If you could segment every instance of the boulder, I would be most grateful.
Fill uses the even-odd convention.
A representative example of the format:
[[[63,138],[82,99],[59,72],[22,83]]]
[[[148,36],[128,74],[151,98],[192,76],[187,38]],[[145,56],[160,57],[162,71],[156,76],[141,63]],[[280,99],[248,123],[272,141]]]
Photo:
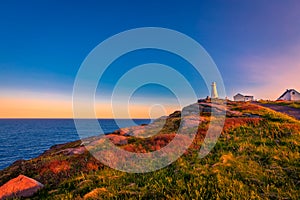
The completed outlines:
[[[23,175],[19,175],[19,176],[13,179],[12,179],[0,187],[0,198],[1,200],[4,199],[18,197],[29,197],[36,193],[38,190],[44,187],[44,185],[33,179],[25,176]]]

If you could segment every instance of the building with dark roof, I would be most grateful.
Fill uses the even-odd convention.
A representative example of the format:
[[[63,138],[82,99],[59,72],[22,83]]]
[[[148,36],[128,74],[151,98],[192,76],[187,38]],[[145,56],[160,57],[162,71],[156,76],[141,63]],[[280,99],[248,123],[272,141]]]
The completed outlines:
[[[243,102],[249,101],[253,101],[254,99],[254,97],[252,96],[247,95],[243,95],[239,93],[234,96],[233,97],[234,101],[245,101]]]
[[[293,101],[300,101],[300,93],[298,92],[294,89],[287,89],[277,100]]]

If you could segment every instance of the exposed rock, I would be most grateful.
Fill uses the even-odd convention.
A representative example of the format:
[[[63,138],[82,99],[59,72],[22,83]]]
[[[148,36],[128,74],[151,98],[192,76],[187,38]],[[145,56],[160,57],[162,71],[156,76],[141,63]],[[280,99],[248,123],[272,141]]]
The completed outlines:
[[[199,107],[200,106],[202,107],[202,111],[205,112],[212,112],[212,111],[216,113],[222,113],[227,111],[228,109],[225,104],[221,104],[209,103],[199,103]]]
[[[111,134],[112,135],[106,135],[106,137],[110,139],[112,142],[113,143],[116,145],[124,145],[128,143],[127,138],[127,137],[119,135],[115,135]]]
[[[124,128],[122,128],[113,132],[112,134],[116,135],[127,136],[132,136],[141,138],[145,138],[150,137],[158,133],[163,127],[164,123],[160,123],[163,121],[156,121],[151,124],[146,126],[135,126]]]
[[[187,115],[194,115],[192,114],[198,115],[200,114],[202,110],[202,106],[199,104],[192,104],[188,106],[187,106],[182,109],[183,110],[178,112],[181,112],[179,116],[173,116],[176,117],[181,117]],[[172,115],[168,116],[171,117],[171,116]]]
[[[0,187],[0,199],[4,199],[18,197],[30,197],[40,189],[44,187],[44,185],[35,180],[30,178],[23,175],[19,175],[19,176],[13,179],[12,179]]]
[[[85,147],[81,146],[82,147],[73,148],[69,148],[62,150],[56,153],[61,153],[61,152],[65,155],[80,155],[84,153],[85,153],[86,149]]]
[[[201,122],[205,121],[203,117],[196,115],[193,115],[189,116],[184,117],[184,119],[183,119],[181,127],[191,128],[193,127],[197,127],[199,126]]]

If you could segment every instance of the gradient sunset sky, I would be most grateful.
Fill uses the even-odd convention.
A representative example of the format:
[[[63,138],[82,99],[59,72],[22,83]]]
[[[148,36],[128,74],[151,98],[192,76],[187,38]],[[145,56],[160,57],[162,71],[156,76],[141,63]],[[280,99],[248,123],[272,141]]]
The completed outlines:
[[[221,73],[225,84],[227,95],[231,99],[234,94],[239,93],[253,95],[257,99],[261,98],[275,100],[287,89],[294,88],[300,92],[300,2],[296,0],[278,1],[257,0],[241,1],[234,0],[223,1],[178,1],[174,0],[128,1],[38,1],[0,1],[0,118],[72,118],[72,96],[73,84],[78,70],[81,64],[90,51],[107,38],[125,30],[141,27],[163,27],[179,31],[193,38],[203,46],[213,59]],[[111,91],[116,82],[130,67],[149,62],[163,63],[172,66],[186,76],[198,93],[198,97],[206,97],[209,93],[204,83],[184,61],[166,52],[148,50],[143,52],[135,52],[117,60],[103,78],[104,88],[98,93],[96,109],[97,116],[101,118],[112,118],[109,99],[109,92],[102,91]],[[179,107],[175,97],[168,89],[157,85],[148,85],[139,89],[131,99],[130,110],[131,117],[136,118],[157,117],[163,113],[168,114]],[[120,99],[118,106],[122,107],[128,104]],[[121,118],[126,115],[116,116]]]

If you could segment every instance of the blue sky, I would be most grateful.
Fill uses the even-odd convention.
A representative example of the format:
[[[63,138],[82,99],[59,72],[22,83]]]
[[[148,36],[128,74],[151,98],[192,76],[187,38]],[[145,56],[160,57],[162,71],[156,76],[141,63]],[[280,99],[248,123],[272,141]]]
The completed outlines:
[[[296,1],[268,1],[264,0],[250,1],[174,1],[169,0],[161,1],[56,1],[4,1],[0,2],[0,99],[12,99],[16,100],[25,98],[29,101],[44,97],[49,101],[71,101],[73,83],[77,72],[81,64],[90,51],[102,41],[115,34],[129,29],[148,26],[161,27],[177,30],[191,37],[200,43],[212,57],[221,72],[229,99],[237,92],[254,95],[256,98],[275,99],[287,88],[294,88],[300,90],[300,85],[298,75],[300,71],[300,3]],[[176,57],[163,52],[148,51],[150,52],[138,52],[116,61],[115,68],[104,80],[108,91],[125,66],[130,66],[144,62],[155,61],[177,66],[178,70],[186,75],[199,92],[198,96],[205,97],[208,91],[202,81]],[[144,91],[137,92],[136,98],[150,99],[159,96],[167,100],[175,97],[163,88],[146,86]],[[6,114],[0,113],[0,117]]]

